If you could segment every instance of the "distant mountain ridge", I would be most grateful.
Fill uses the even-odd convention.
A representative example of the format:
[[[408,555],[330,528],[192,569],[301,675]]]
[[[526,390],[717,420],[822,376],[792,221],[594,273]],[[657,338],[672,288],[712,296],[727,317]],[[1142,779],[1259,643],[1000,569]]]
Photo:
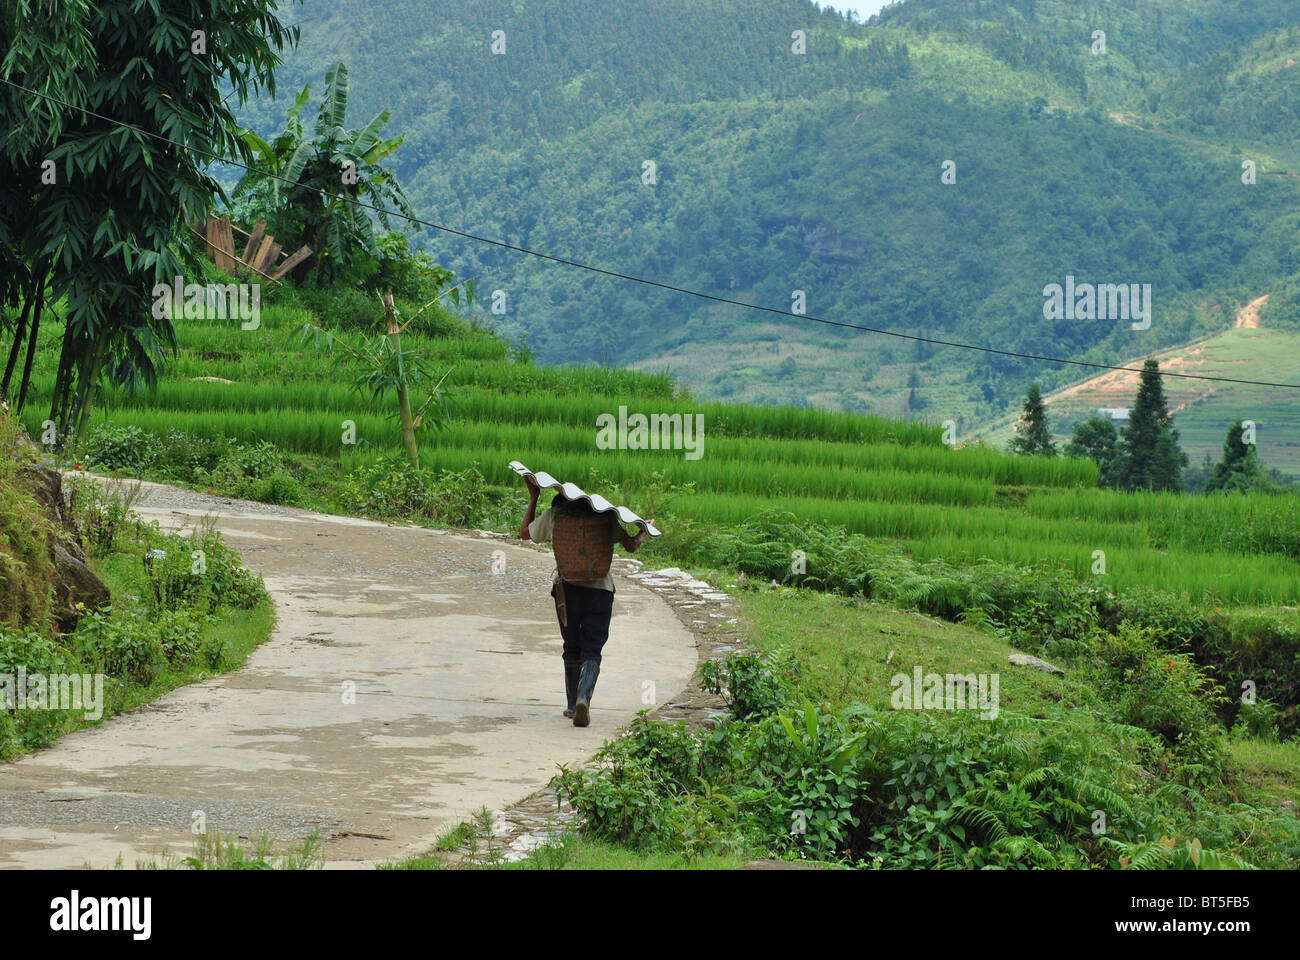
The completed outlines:
[[[243,116],[261,134],[280,129],[286,98],[340,57],[352,70],[352,119],[391,107],[389,130],[407,138],[392,160],[420,216],[458,229],[719,296],[790,310],[803,298],[808,315],[1021,352],[1113,363],[1232,327],[1231,303],[1271,293],[1262,322],[1276,329],[1300,328],[1296,236],[1300,165],[1290,136],[1300,97],[1300,8],[1284,0],[1240,4],[1226,0],[907,0],[860,26],[802,0],[658,0],[641,4],[394,0],[381,6],[350,0],[315,0],[282,16],[302,23],[302,44],[280,71],[281,102],[251,104]],[[1050,390],[1078,379],[1078,369],[919,344],[709,303],[426,231],[417,236],[447,266],[505,294],[506,312],[487,319],[550,362],[592,361],[671,369],[702,395],[957,420],[962,430],[1001,417],[1034,379]],[[1154,309],[1149,331],[1107,321],[1046,320],[1042,288],[1069,275],[1094,283],[1152,284]],[[504,53],[492,54],[493,31],[501,31]],[[1246,162],[1254,165],[1254,184],[1242,183]]]

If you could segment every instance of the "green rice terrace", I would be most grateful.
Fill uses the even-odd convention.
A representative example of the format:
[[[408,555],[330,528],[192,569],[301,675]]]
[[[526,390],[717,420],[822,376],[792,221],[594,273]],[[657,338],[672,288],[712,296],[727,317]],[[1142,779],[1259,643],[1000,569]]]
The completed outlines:
[[[1124,494],[1097,488],[1096,464],[1082,459],[1015,457],[990,448],[945,446],[939,426],[812,410],[700,403],[676,390],[670,378],[613,369],[536,367],[491,333],[457,322],[443,336],[407,333],[405,344],[449,376],[452,422],[420,446],[420,465],[435,471],[462,471],[474,464],[488,483],[518,492],[506,464],[514,458],[567,479],[598,476],[634,496],[650,488],[691,491],[672,500],[671,514],[694,523],[735,526],[765,508],[785,510],[801,521],[835,524],[854,534],[898,542],[918,561],[1058,563],[1083,580],[1092,576],[1096,551],[1104,551],[1107,588],[1142,586],[1216,597],[1229,603],[1294,605],[1300,592],[1300,527],[1294,498],[1258,494],[1212,499],[1167,493]],[[395,427],[391,416],[376,410],[351,387],[356,363],[339,349],[330,352],[302,343],[297,333],[314,315],[304,306],[272,303],[263,310],[259,330],[247,331],[230,321],[177,320],[179,349],[156,391],[134,397],[105,386],[91,423],[135,428],[160,438],[176,432],[211,440],[223,435],[251,445],[266,441],[312,469],[297,476],[316,487],[390,456]],[[620,405],[630,412],[703,415],[702,457],[689,460],[681,450],[603,451],[596,446],[597,416],[618,413]],[[39,435],[54,372],[38,365],[24,421],[34,436]],[[355,425],[355,443],[344,443],[346,420]],[[58,351],[42,349],[38,358],[54,358]]]

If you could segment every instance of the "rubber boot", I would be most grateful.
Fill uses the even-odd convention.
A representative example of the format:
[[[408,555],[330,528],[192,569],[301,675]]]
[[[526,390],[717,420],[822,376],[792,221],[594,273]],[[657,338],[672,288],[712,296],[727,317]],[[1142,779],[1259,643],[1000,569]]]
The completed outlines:
[[[567,706],[563,713],[566,718],[572,718],[575,714],[575,707],[580,678],[581,668],[581,663],[566,660],[564,663]]]
[[[582,662],[573,719],[573,726],[588,727],[590,720],[590,702],[599,673],[600,666],[599,661],[592,660]]]

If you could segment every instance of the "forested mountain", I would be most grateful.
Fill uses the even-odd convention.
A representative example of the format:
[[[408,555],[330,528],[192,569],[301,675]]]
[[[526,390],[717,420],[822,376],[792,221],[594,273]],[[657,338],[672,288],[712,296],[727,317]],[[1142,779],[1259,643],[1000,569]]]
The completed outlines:
[[[786,311],[802,290],[808,315],[1021,352],[1121,362],[1233,326],[1238,306],[1271,292],[1262,323],[1295,328],[1300,320],[1297,244],[1300,171],[1292,136],[1300,98],[1300,9],[1290,0],[903,0],[864,26],[802,0],[648,0],[644,3],[523,0],[308,0],[282,17],[301,26],[301,44],[280,70],[281,100],[250,103],[242,115],[263,136],[279,130],[291,95],[340,58],[351,68],[351,121],[391,108],[388,134],[406,136],[391,160],[419,216],[447,226],[615,270]],[[1080,378],[1084,370],[927,345],[719,304],[592,274],[427,230],[417,240],[457,274],[479,277],[480,294],[505,291],[505,313],[484,316],[547,362],[596,361],[672,370],[701,394],[957,420],[963,431],[1012,409],[1030,381],[1051,389]],[[1081,284],[1151,284],[1150,329],[1136,330],[1128,319],[1045,319],[1043,290],[1071,276]],[[1242,182],[1246,161],[1255,164],[1254,184]]]

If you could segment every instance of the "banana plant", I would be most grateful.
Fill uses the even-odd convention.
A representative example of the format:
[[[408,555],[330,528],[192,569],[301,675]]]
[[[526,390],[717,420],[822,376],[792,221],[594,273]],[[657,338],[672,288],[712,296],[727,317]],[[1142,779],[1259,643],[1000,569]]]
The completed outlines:
[[[385,108],[359,129],[345,128],[349,86],[347,66],[341,61],[332,64],[325,74],[325,90],[313,125],[307,126],[301,115],[310,98],[310,84],[295,97],[287,114],[285,129],[269,142],[247,128],[240,135],[256,157],[256,166],[245,173],[232,192],[232,199],[249,201],[252,210],[266,216],[285,248],[308,245],[315,254],[299,268],[305,271],[316,268],[327,283],[339,269],[355,263],[354,249],[359,248],[380,259],[370,215],[372,211],[358,202],[368,205],[386,229],[393,229],[386,211],[391,208],[412,219],[416,216],[393,172],[380,164],[402,144],[402,136],[384,139],[381,132],[392,114]]]

